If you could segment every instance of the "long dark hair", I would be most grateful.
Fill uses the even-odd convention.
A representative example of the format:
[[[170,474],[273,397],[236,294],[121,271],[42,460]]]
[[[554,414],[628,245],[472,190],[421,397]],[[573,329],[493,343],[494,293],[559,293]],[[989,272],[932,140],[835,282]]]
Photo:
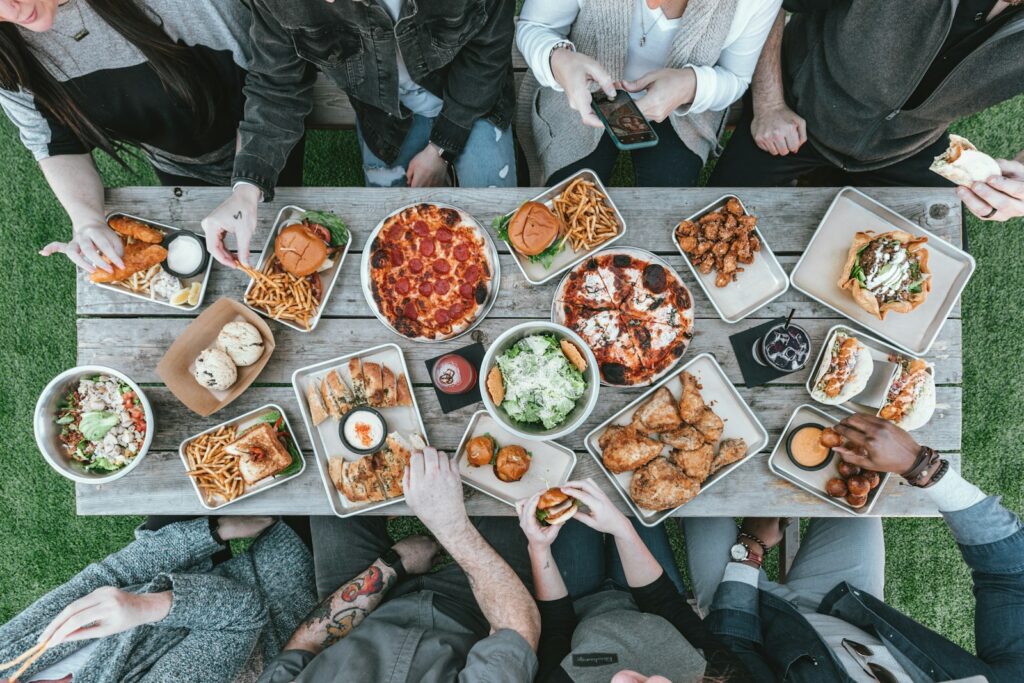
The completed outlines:
[[[194,52],[185,46],[174,42],[136,0],[73,0],[79,2],[87,2],[96,14],[142,53],[168,93],[195,113],[202,127],[212,126],[219,97],[211,84],[199,78],[203,71]],[[121,162],[122,144],[88,117],[65,86],[48,71],[24,40],[14,24],[0,22],[0,88],[16,91],[21,88],[32,93],[37,108],[50,115],[67,128],[88,148],[99,148]]]

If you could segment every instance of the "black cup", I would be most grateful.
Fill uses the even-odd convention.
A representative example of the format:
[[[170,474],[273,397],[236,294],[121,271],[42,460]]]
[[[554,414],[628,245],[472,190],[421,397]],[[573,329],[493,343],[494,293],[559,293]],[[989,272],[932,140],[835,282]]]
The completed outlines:
[[[805,366],[810,356],[810,337],[804,329],[794,324],[779,323],[771,328],[759,339],[755,342],[753,350],[755,360],[762,365],[770,367],[780,372],[796,372]]]

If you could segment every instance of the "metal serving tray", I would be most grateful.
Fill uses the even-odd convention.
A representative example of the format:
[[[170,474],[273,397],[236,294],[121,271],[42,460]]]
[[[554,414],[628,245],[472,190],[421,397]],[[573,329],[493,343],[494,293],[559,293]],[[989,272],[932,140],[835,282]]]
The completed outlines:
[[[786,441],[793,428],[806,424],[814,424],[824,427],[831,427],[837,424],[840,420],[809,404],[802,404],[796,408],[768,459],[769,469],[778,476],[807,491],[829,504],[839,508],[852,515],[868,515],[879,498],[889,479],[889,473],[879,472],[881,479],[879,485],[868,493],[868,502],[861,508],[852,508],[844,499],[831,497],[825,491],[825,485],[828,480],[839,475],[837,468],[838,456],[834,453],[827,465],[818,470],[810,471],[799,468],[791,461],[786,452]]]
[[[703,483],[697,495],[704,494],[708,489],[763,449],[768,444],[768,434],[763,426],[732,384],[712,354],[703,353],[695,357],[587,434],[585,441],[586,448],[626,502],[641,524],[648,527],[656,526],[680,509],[654,511],[639,507],[629,495],[629,487],[633,472],[613,474],[604,465],[598,438],[608,426],[628,424],[636,408],[662,386],[668,386],[676,400],[680,399],[682,390],[681,383],[675,380],[684,371],[690,371],[703,386],[701,394],[706,404],[711,405],[726,424],[721,438],[743,438],[748,444],[747,454],[740,460],[718,471]]]
[[[335,515],[343,518],[388,506],[404,500],[403,496],[379,502],[355,503],[348,501],[335,487],[329,476],[327,461],[329,457],[343,457],[347,460],[356,460],[362,456],[350,452],[341,441],[338,421],[330,418],[314,428],[305,395],[308,382],[313,378],[321,379],[329,370],[337,368],[344,379],[349,379],[347,361],[357,356],[362,361],[373,361],[388,365],[391,369],[405,374],[412,397],[413,405],[408,407],[377,408],[387,421],[389,432],[397,431],[407,437],[412,434],[418,434],[427,442],[426,432],[416,398],[412,381],[402,350],[395,343],[387,343],[295,370],[292,376],[292,382],[301,415],[313,446],[314,458],[319,469],[328,499]]]
[[[258,423],[258,418],[272,411],[278,412],[283,418],[285,427],[290,435],[298,453],[301,463],[300,469],[295,473],[282,477],[276,476],[265,479],[248,488],[245,493],[229,502],[212,505],[206,499],[193,477],[187,476],[202,506],[209,510],[217,510],[275,487],[301,475],[306,467],[306,461],[287,416],[283,409],[278,404],[270,403],[246,413],[238,417],[222,422],[215,426],[192,436],[183,441],[179,447],[179,453],[186,471],[190,471],[185,453],[185,447],[193,440],[205,434],[215,432],[222,427],[235,425],[239,432],[248,427]]]
[[[532,262],[507,245],[508,249],[527,282],[532,285],[544,284],[586,259],[590,255],[613,244],[623,237],[627,229],[626,222],[596,173],[589,169],[582,169],[565,180],[557,184],[530,200],[544,204],[553,209],[553,200],[558,196],[576,179],[582,177],[594,183],[604,196],[619,225],[619,231],[617,235],[591,249],[576,253],[568,246],[555,256],[549,268],[544,268],[541,264]]]
[[[319,308],[316,313],[311,319],[309,330],[289,321],[279,320],[270,315],[267,311],[250,305],[245,301],[255,283],[251,278],[243,294],[243,303],[252,310],[264,317],[275,320],[281,324],[303,333],[312,332],[316,327],[326,307],[354,238],[351,229],[349,229],[349,238],[343,249],[330,268],[320,274],[324,288]],[[265,243],[255,270],[262,272],[266,262],[273,253],[276,237],[287,221],[289,225],[298,222],[298,217],[307,210],[293,205],[289,205],[282,208],[275,219],[273,227]]]
[[[207,263],[205,268],[200,274],[193,277],[183,279],[179,278],[185,288],[189,288],[195,282],[201,282],[199,299],[195,305],[174,305],[167,301],[153,298],[131,290],[125,286],[117,283],[92,283],[86,273],[86,281],[90,284],[111,291],[127,295],[140,300],[166,306],[178,311],[194,311],[201,307],[207,288],[213,261],[212,255],[207,254]],[[124,212],[114,211],[107,214],[105,218],[107,224],[114,217],[121,216],[139,221],[166,233],[191,232],[186,230]],[[201,240],[205,245],[205,238],[201,235],[192,233]]]
[[[921,356],[928,352],[974,271],[976,262],[972,256],[852,187],[845,187],[837,194],[792,272],[791,281],[795,289],[868,329],[909,353]],[[838,286],[855,232],[870,230],[881,233],[899,229],[915,235],[927,237],[932,288],[925,301],[917,308],[907,313],[889,313],[885,320],[880,320],[860,307],[848,292]]]
[[[553,441],[540,442],[525,439],[510,432],[490,416],[486,410],[480,410],[473,415],[456,452],[456,457],[463,482],[475,489],[513,507],[517,501],[556,486],[560,486],[568,482],[577,461],[575,451]],[[514,482],[504,482],[496,477],[491,466],[474,467],[470,465],[465,455],[465,448],[471,438],[489,433],[495,440],[499,448],[511,445],[519,445],[531,453],[531,467],[521,480]]]
[[[397,335],[415,342],[430,343],[437,343],[460,337],[468,333],[480,324],[491,310],[498,296],[500,288],[500,263],[497,250],[487,230],[468,212],[455,206],[439,202],[419,202],[403,206],[393,211],[383,218],[370,233],[364,247],[360,263],[360,281],[364,297],[371,310],[381,323]],[[458,211],[466,224],[475,228],[483,238],[492,271],[492,279],[487,299],[471,324],[464,330],[456,334],[440,339],[428,339],[420,337],[407,337],[396,330],[385,316],[381,313],[373,296],[370,278],[370,261],[374,242],[387,221],[392,217],[411,207],[424,203]]]
[[[672,240],[693,275],[724,322],[731,324],[738,322],[785,293],[790,285],[789,279],[767,242],[762,231],[755,227],[754,233],[760,240],[761,250],[755,253],[753,264],[740,264],[744,271],[738,275],[737,280],[722,288],[715,286],[716,272],[705,275],[700,273],[680,246],[675,228],[672,229]],[[740,204],[745,215],[749,213],[738,196],[727,194],[685,219],[696,222],[704,215],[722,208],[731,199],[736,199]]]

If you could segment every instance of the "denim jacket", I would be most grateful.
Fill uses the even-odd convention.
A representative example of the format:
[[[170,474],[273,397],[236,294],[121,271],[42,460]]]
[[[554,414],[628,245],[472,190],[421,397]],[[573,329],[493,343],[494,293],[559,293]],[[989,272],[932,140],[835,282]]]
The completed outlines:
[[[514,81],[511,59],[514,30],[515,0],[404,0],[397,23],[378,0],[253,0],[252,48],[254,55],[244,90],[246,100],[244,121],[239,125],[240,148],[235,160],[234,181],[249,181],[263,190],[265,200],[270,201],[278,174],[289,153],[304,132],[304,122],[312,107],[313,86],[318,68],[349,96],[366,144],[375,155],[391,164],[396,158],[413,120],[410,112],[399,101],[397,55],[399,49],[412,80],[444,101],[441,111],[433,124],[430,141],[456,156],[462,152],[475,121],[485,118],[502,131],[509,126],[514,109]]]
[[[975,628],[977,656],[846,582],[839,584],[821,601],[818,611],[844,620],[879,637],[916,682],[954,680],[983,674],[990,683],[1024,682],[1024,530],[1018,517],[1001,505],[998,497],[988,497],[968,509],[943,514],[973,576],[976,603]],[[707,620],[711,630],[722,637],[760,681],[778,680],[805,683],[833,683],[851,680],[831,650],[790,602],[746,584],[734,581],[721,583]],[[936,576],[921,588],[933,590],[937,599],[941,599],[942,579]]]

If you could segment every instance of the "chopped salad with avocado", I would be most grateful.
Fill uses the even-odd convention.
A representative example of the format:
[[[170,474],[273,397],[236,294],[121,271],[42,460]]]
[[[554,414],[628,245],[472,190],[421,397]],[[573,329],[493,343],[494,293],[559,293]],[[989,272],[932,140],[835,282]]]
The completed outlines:
[[[505,397],[501,405],[510,418],[520,423],[540,423],[547,429],[551,429],[563,423],[586,389],[586,381],[582,372],[572,365],[560,349],[559,342],[553,335],[538,334],[526,337],[518,341],[496,359],[503,378],[505,389]]]
[[[128,384],[108,375],[95,375],[81,379],[76,389],[68,393],[58,410],[55,422],[61,427],[60,439],[69,458],[82,466],[85,471],[100,474],[114,472],[130,464],[138,454],[145,440],[147,427],[144,409],[137,395]]]

